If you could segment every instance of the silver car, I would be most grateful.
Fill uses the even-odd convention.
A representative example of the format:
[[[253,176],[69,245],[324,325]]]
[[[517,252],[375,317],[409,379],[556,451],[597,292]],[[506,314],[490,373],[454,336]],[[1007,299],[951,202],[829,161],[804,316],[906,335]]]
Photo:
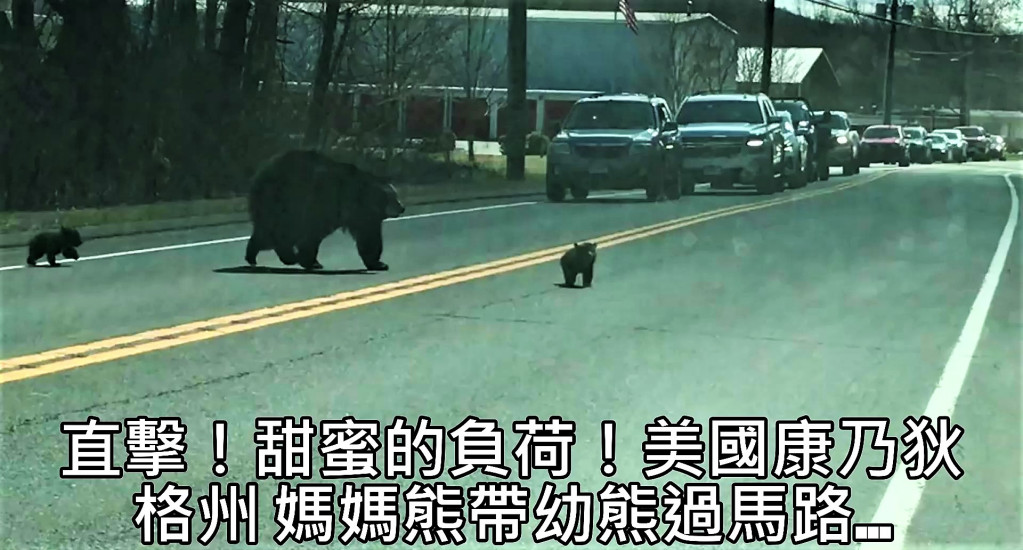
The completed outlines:
[[[952,153],[953,162],[957,162],[961,163],[967,161],[967,145],[964,137],[961,131],[956,129],[939,129],[932,133],[943,135],[948,141]]]
[[[926,136],[925,141],[929,146],[931,153],[932,159],[937,162],[942,162],[944,163],[953,161],[953,151],[950,143],[948,139],[945,135],[938,133],[931,133]]]

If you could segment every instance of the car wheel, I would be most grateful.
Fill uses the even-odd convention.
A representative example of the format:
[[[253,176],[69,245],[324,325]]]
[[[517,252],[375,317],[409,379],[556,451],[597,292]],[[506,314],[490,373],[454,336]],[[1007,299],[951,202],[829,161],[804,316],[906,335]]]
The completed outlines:
[[[778,192],[779,188],[784,186],[784,184],[780,184],[777,177],[776,179],[773,175],[768,175],[760,178],[756,184],[756,190],[759,195],[769,195]]]
[[[588,196],[590,190],[582,186],[575,185],[571,187],[571,192],[573,199],[578,200],[585,200]]]
[[[561,202],[564,200],[566,191],[564,187],[556,183],[548,181],[546,187],[546,197],[552,202]]]

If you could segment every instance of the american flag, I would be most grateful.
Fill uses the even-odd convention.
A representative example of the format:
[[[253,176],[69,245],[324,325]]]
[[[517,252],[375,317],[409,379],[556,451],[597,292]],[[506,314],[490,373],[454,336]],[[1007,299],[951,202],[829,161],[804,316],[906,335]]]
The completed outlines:
[[[636,16],[635,12],[629,2],[629,0],[619,0],[618,7],[618,11],[621,12],[629,29],[638,35],[638,29]]]

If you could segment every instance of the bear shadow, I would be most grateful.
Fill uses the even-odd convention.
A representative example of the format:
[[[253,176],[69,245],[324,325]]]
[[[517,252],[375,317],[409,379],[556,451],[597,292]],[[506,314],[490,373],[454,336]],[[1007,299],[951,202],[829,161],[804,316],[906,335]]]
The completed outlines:
[[[581,285],[573,285],[571,286],[564,283],[555,283],[554,286],[566,289],[575,290],[584,290],[588,288]],[[593,287],[588,287],[591,288]]]
[[[306,270],[300,267],[280,267],[258,266],[238,266],[240,267],[223,268],[212,270],[216,273],[236,274],[259,275],[370,275],[376,274],[365,269],[351,270],[328,270],[324,269],[316,270]]]
[[[49,269],[71,267],[70,263],[65,263],[61,262],[54,266],[52,266],[46,263],[38,263],[34,266],[26,264],[26,268],[31,269]]]

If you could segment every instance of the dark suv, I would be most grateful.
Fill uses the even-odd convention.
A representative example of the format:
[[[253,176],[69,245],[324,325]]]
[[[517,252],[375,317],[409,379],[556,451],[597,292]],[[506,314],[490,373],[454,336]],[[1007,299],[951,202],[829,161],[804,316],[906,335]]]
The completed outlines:
[[[930,144],[926,139],[927,135],[926,129],[920,126],[904,126],[903,132],[909,145],[911,161],[919,163],[931,163],[933,159]]]
[[[984,128],[980,126],[958,126],[954,129],[961,131],[967,146],[967,156],[972,160],[989,160],[989,141]]]
[[[680,194],[672,172],[667,169],[667,148],[677,131],[667,103],[663,98],[638,94],[600,94],[576,101],[550,144],[547,155],[546,192],[549,200],[557,202],[564,200],[567,189],[575,199],[584,199],[594,189],[619,190],[645,189],[648,200],[657,200],[666,194],[669,199],[678,199]]]
[[[805,137],[808,149],[807,181],[812,182],[822,179],[828,179],[828,164],[824,154],[827,150],[829,144],[823,142],[830,134],[821,131],[821,118],[815,115],[811,106],[806,98],[794,97],[779,97],[771,99],[776,110],[784,110],[791,114],[796,134]]]
[[[710,182],[714,188],[729,188],[736,184],[753,184],[762,195],[785,190],[785,141],[781,118],[777,114],[769,98],[763,94],[706,94],[687,97],[681,104],[676,119],[678,126],[675,151],[676,167],[680,186],[684,194],[692,193],[696,182]]]

